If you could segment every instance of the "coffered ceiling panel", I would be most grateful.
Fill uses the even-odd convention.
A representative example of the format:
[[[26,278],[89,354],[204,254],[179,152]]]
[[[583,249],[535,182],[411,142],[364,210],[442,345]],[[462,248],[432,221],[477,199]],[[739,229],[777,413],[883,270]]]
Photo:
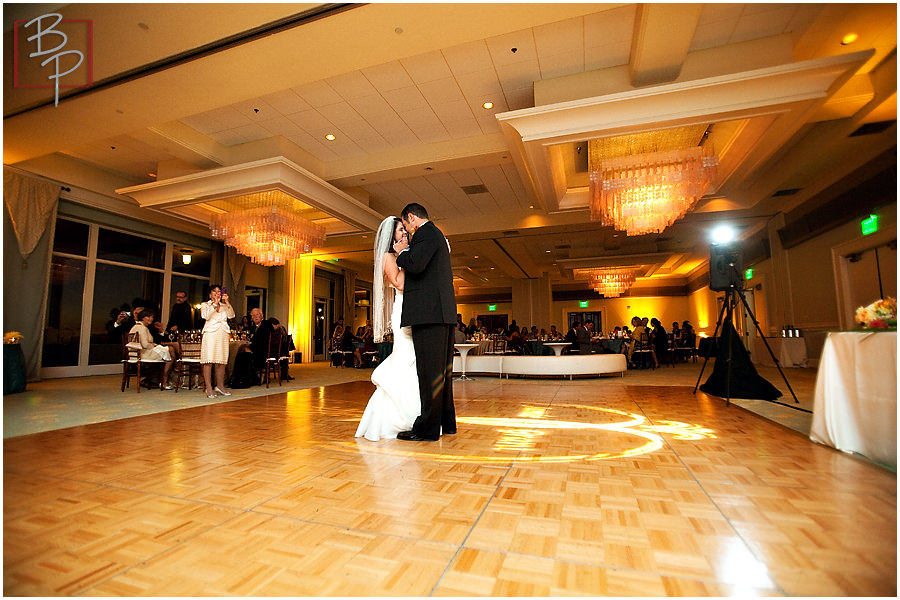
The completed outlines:
[[[94,21],[98,85],[88,90],[64,92],[56,108],[47,93],[12,88],[8,76],[4,99],[4,160],[36,174],[49,174],[62,160],[96,179],[126,182],[100,189],[132,208],[137,197],[149,220],[166,218],[189,229],[204,225],[212,206],[203,194],[147,201],[153,183],[264,162],[291,165],[288,184],[300,187],[334,234],[314,254],[365,274],[371,270],[371,229],[411,201],[425,205],[452,243],[454,272],[464,294],[510,286],[514,280],[549,273],[554,286],[573,286],[572,269],[613,264],[640,266],[645,285],[680,285],[703,268],[708,252],[707,231],[715,222],[733,221],[746,236],[758,236],[774,213],[820,204],[830,187],[896,145],[896,6],[888,4],[778,3],[660,5],[557,3],[505,4],[375,3],[362,5],[222,4],[146,5],[136,4],[60,5],[63,16]],[[634,237],[590,221],[587,170],[577,164],[575,148],[593,139],[692,125],[709,126],[708,142],[719,156],[718,176],[704,198],[681,220],[661,233]],[[4,5],[8,48],[13,20],[37,7]],[[880,130],[858,138],[851,135],[865,123],[883,123]],[[843,47],[839,40],[853,29],[859,41]]]

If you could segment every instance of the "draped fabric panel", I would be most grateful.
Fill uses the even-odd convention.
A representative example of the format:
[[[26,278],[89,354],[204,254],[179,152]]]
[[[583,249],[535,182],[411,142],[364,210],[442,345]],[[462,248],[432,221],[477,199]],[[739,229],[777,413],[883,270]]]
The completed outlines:
[[[44,327],[52,236],[61,187],[57,184],[20,174],[9,168],[4,167],[4,289],[4,331],[18,331],[23,334],[22,349],[25,357],[26,377],[28,381],[40,380],[41,343]],[[22,307],[40,307],[39,310],[27,310]]]
[[[344,270],[344,287],[343,312],[344,322],[345,326],[354,326],[355,308],[355,293],[357,273],[354,271]]]
[[[245,297],[245,291],[246,287],[245,278],[246,265],[250,262],[247,257],[238,253],[236,249],[232,247],[225,247],[224,258],[225,266],[222,284],[227,288],[230,302],[234,309],[237,321],[239,322],[242,316],[246,314]]]
[[[4,166],[4,200],[22,257],[27,260],[39,243],[50,222],[50,217],[54,215],[57,207],[61,188],[58,184],[22,175]]]

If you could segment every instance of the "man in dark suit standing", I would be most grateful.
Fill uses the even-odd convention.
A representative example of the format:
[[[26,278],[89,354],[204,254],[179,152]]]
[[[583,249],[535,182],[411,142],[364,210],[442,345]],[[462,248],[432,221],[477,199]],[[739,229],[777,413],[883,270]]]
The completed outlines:
[[[449,245],[444,236],[429,219],[426,209],[419,204],[413,203],[406,206],[401,213],[401,219],[409,235],[409,242],[402,240],[394,244],[398,266],[405,271],[404,298],[400,326],[411,326],[417,367],[421,405],[421,412],[410,431],[400,432],[396,438],[411,441],[437,441],[441,434],[456,434],[456,423],[452,389],[452,367],[457,309],[453,287]]]

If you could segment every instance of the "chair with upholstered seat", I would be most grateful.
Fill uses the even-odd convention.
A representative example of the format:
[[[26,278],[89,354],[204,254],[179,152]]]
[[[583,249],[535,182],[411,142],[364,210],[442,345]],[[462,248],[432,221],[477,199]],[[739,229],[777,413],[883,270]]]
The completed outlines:
[[[634,345],[631,355],[631,363],[636,367],[645,368],[649,365],[653,369],[653,348],[649,332],[645,330],[636,338],[632,342]]]
[[[154,369],[158,369],[160,380],[164,371],[165,361],[154,359],[146,359],[141,357],[142,348],[137,333],[130,333],[125,337],[123,337],[123,357],[122,361],[123,367],[123,375],[121,385],[121,391],[124,392],[126,388],[130,386],[131,377],[136,377],[136,391],[140,394],[141,382],[141,376],[145,377],[152,373]]]
[[[182,385],[183,377],[187,377],[188,387],[189,391],[193,386],[193,375],[202,378],[202,366],[200,360],[201,342],[180,342],[180,356],[177,360],[175,365],[176,371],[176,382],[175,389],[176,394]]]
[[[274,331],[270,334],[266,360],[264,366],[264,370],[263,377],[265,381],[266,388],[269,388],[269,378],[271,373],[274,373],[280,387],[281,383],[281,369],[280,365],[282,336],[279,332]]]

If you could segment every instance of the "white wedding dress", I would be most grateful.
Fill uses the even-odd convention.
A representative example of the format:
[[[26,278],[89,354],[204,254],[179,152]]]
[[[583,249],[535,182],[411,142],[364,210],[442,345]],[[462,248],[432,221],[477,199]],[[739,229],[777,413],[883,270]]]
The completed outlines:
[[[360,421],[355,437],[363,437],[371,441],[377,441],[383,438],[395,438],[399,432],[410,430],[421,409],[415,354],[410,327],[400,327],[403,299],[402,293],[396,290],[391,319],[394,338],[392,353],[374,370],[371,379],[377,388],[371,397]]]

